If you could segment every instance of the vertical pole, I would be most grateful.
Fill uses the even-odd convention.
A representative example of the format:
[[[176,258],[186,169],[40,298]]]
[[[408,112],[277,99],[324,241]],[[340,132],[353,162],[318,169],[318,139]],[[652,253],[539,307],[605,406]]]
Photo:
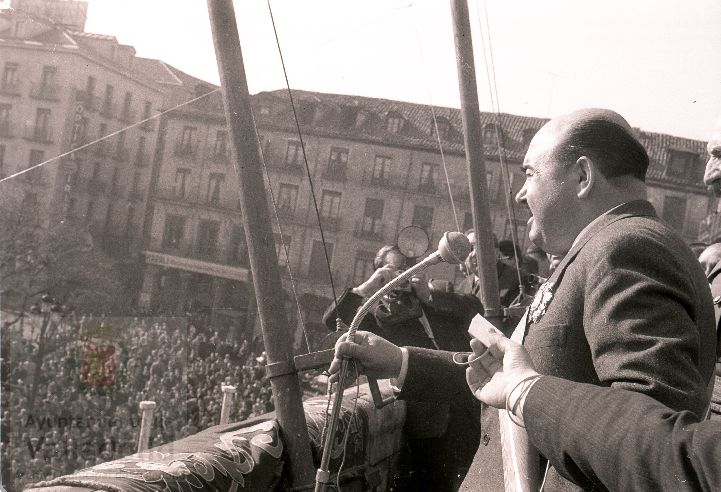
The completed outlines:
[[[288,365],[289,370],[270,379],[277,417],[287,446],[293,483],[295,487],[310,486],[314,479],[314,469],[298,379],[293,367],[292,339],[283,301],[282,288],[275,249],[258,145],[251,107],[235,15],[232,0],[208,0],[209,14],[223,93],[224,104],[235,168],[238,178],[240,201],[254,286],[268,364],[283,363]]]
[[[141,425],[139,434],[137,451],[140,452],[147,450],[149,446],[150,435],[152,430],[154,410],[156,406],[155,401],[142,401],[138,404],[141,411]]]
[[[227,424],[229,421],[230,409],[232,405],[232,401],[234,396],[236,392],[236,387],[229,385],[222,385],[221,388],[223,394],[220,418],[220,425]]]
[[[484,307],[485,317],[500,329],[503,314],[500,302],[496,265],[495,249],[491,224],[483,149],[481,123],[476,81],[473,49],[467,0],[451,0],[455,45],[461,102],[461,109],[469,187],[474,229],[476,233],[476,249],[481,301]]]

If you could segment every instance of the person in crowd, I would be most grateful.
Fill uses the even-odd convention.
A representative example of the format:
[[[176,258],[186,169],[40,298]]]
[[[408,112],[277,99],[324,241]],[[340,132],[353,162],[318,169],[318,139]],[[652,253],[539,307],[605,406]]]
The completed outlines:
[[[362,328],[380,334],[398,344],[444,350],[465,350],[469,342],[467,329],[474,315],[484,312],[478,297],[468,294],[460,294],[436,287],[437,283],[427,281],[425,275],[419,274],[407,284],[388,294],[361,323]],[[408,402],[405,429],[408,438],[411,463],[410,490],[430,490],[434,491],[455,490],[465,476],[479,442],[479,425],[480,405],[467,395],[462,399],[452,402]],[[335,330],[337,316],[348,326],[363,302],[406,268],[406,259],[395,246],[384,246],[378,252],[374,261],[375,272],[359,286],[344,291],[335,305],[330,306],[322,319],[329,329]]]
[[[533,138],[523,164],[526,180],[515,200],[530,209],[529,239],[549,254],[564,256],[547,282],[540,287],[525,317],[512,336],[523,343],[538,371],[570,380],[630,390],[648,395],[675,410],[688,410],[700,418],[707,412],[714,364],[716,332],[709,285],[695,256],[680,236],[657,217],[646,197],[645,176],[649,158],[626,121],[614,111],[587,108],[549,121]],[[453,354],[410,347],[401,348],[371,333],[358,333],[354,344],[339,338],[331,373],[337,372],[343,355],[356,358],[370,377],[398,377],[399,399],[453,399],[468,391],[463,368],[453,361]],[[483,430],[490,435],[489,445],[480,448],[472,471],[489,490],[503,490],[497,418],[496,412],[484,412]],[[569,486],[552,468],[546,476],[545,490],[565,489]]]
[[[497,258],[496,263],[496,270],[498,278],[500,302],[503,307],[507,307],[517,298],[520,291],[519,286],[519,277],[516,269],[512,261],[502,257],[502,253],[499,249],[499,242],[494,234],[494,243]],[[465,277],[459,285],[457,291],[463,294],[472,294],[478,298],[480,286],[478,274],[478,267],[476,253],[476,239],[474,229],[469,229],[465,233],[471,243],[472,249],[466,259],[458,266]],[[511,243],[511,255],[513,248]]]
[[[516,424],[525,427],[531,442],[563,476],[587,490],[634,491],[715,491],[721,489],[721,427],[717,421],[698,421],[698,415],[688,411],[676,411],[645,395],[623,389],[601,387],[539,374],[534,367],[529,354],[521,345],[501,336],[489,336],[487,348],[478,339],[471,342],[474,354],[466,375],[469,388],[479,400],[496,408],[510,411]],[[487,351],[494,357],[479,357]]]

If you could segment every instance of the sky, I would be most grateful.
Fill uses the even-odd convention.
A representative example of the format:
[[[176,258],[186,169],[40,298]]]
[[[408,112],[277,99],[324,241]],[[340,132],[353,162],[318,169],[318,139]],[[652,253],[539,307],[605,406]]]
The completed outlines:
[[[607,107],[622,113],[634,127],[704,140],[721,114],[721,2],[717,0],[607,0],[600,2],[569,0],[469,0],[481,110],[494,110],[488,85],[497,87],[498,107],[502,112],[532,116],[550,117],[583,107]],[[460,106],[449,0],[270,0],[291,88],[375,97],[454,107]],[[134,46],[139,56],[160,59],[192,75],[214,83],[219,82],[206,4],[204,0],[90,0],[86,31],[114,35],[121,43]],[[266,0],[235,0],[243,56],[251,93],[286,87]],[[495,79],[488,76],[492,53]]]

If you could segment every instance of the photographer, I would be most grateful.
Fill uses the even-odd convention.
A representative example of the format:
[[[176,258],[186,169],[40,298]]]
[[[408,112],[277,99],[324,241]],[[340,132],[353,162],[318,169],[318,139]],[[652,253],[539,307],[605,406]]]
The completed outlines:
[[[480,302],[474,295],[449,292],[442,282],[428,282],[424,275],[416,275],[407,284],[386,295],[363,321],[360,328],[377,334],[400,346],[410,346],[451,351],[467,350],[469,340],[467,329],[472,318],[484,310]],[[411,459],[409,490],[456,490],[467,472],[479,443],[479,404],[471,396],[452,403],[408,401],[405,430],[408,437]],[[322,320],[330,330],[335,330],[337,316],[348,326],[362,303],[405,269],[407,260],[396,246],[385,246],[378,251],[374,263],[375,271],[366,281],[354,288],[346,289],[338,300],[338,306],[330,305]]]

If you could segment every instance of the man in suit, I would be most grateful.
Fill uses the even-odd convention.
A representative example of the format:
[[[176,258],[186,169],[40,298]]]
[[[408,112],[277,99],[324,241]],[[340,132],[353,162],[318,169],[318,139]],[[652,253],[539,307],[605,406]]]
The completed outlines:
[[[586,109],[550,121],[534,136],[523,164],[527,180],[515,199],[532,213],[528,224],[529,238],[545,252],[564,257],[547,282],[539,288],[526,316],[512,336],[523,343],[540,373],[601,386],[611,386],[647,394],[675,410],[688,410],[701,417],[709,405],[709,389],[715,358],[715,325],[708,283],[694,254],[675,231],[660,220],[646,197],[645,175],[649,158],[625,119],[610,110]],[[402,384],[399,398],[452,398],[464,391],[463,371],[451,361],[451,354],[430,354],[419,349],[372,351],[341,341],[336,346],[337,354],[357,356],[366,370],[401,376]],[[496,412],[484,412],[482,430],[490,436],[489,446],[480,448],[471,471],[488,490],[502,490],[500,442]],[[551,470],[546,478],[545,490],[567,490],[571,485]],[[364,344],[377,345],[378,341],[364,335],[356,339]]]
[[[467,371],[467,382],[478,399],[499,409],[509,408],[517,423],[525,426],[531,441],[561,474],[588,490],[645,491],[674,490],[712,491],[721,490],[721,428],[715,420],[699,423],[696,415],[687,411],[677,412],[642,394],[614,388],[605,388],[538,374],[533,367],[529,354],[518,344],[504,337],[496,336],[490,338],[488,351],[493,357],[475,358],[487,350],[477,339],[471,342],[475,355]]]
[[[480,404],[469,393],[454,401],[408,401],[405,431],[409,443],[411,473],[408,484],[397,484],[410,490],[442,492],[456,490],[467,473],[480,439],[479,419]],[[453,351],[466,350],[470,339],[467,330],[472,318],[484,311],[480,300],[473,295],[450,292],[439,282],[428,282],[423,274],[412,278],[408,285],[389,294],[361,324],[361,328],[383,336],[395,344]],[[338,306],[330,305],[322,319],[330,330],[335,330],[337,316],[348,326],[362,303],[406,267],[406,259],[395,246],[385,246],[379,250],[374,262],[376,269],[368,279],[357,287],[344,290],[338,301]]]

